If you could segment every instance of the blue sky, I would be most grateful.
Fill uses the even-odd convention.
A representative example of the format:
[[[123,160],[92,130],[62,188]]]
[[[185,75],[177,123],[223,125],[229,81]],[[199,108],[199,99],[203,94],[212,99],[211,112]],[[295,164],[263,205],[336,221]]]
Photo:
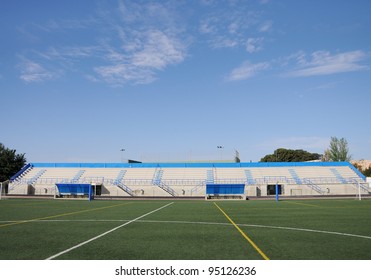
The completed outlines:
[[[346,137],[353,159],[371,159],[371,132],[369,128],[371,101],[371,0],[342,1],[254,0],[124,1],[82,0],[76,1],[6,0],[0,2],[0,94],[1,98],[0,123],[0,143],[25,154],[29,162],[115,162],[129,158],[148,162],[233,159],[234,151],[238,149],[242,161],[257,161],[277,148],[302,149],[320,154],[328,147],[331,136]]]

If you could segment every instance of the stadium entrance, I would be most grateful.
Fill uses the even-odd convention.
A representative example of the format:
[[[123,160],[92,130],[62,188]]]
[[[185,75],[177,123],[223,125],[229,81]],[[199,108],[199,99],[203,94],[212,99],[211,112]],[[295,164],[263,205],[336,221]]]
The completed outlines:
[[[245,190],[245,184],[206,184],[206,199],[246,199]]]
[[[101,196],[102,194],[102,184],[92,184],[92,187],[94,196]]]
[[[267,185],[267,195],[276,195],[276,185]],[[283,189],[282,185],[278,185],[278,195],[282,195],[282,189]]]

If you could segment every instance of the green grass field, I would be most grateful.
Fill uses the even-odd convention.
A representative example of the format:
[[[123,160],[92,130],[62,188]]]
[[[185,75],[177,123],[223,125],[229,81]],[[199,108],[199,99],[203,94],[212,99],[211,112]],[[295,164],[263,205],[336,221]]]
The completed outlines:
[[[342,260],[371,259],[371,200],[308,200],[258,201],[172,201],[165,200],[143,201],[90,201],[15,199],[2,199],[0,203],[0,260],[31,259],[66,259],[81,260],[98,259],[177,260],[214,260],[250,259],[255,260],[270,259],[277,260]]]

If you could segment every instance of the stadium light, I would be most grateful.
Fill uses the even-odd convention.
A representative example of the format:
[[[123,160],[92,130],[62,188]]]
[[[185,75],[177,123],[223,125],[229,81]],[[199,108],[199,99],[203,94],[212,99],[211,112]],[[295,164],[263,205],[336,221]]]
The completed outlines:
[[[126,150],[122,148],[121,150],[120,148],[121,154],[121,163],[123,163],[123,155],[125,151]]]
[[[220,149],[220,159],[222,162],[222,152],[224,148],[224,146],[217,146],[217,149]]]

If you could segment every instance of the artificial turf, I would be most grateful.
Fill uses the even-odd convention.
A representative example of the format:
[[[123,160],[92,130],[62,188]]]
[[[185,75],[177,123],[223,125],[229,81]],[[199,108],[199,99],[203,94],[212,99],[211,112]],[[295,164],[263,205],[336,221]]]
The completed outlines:
[[[27,259],[45,259],[78,245],[78,247],[55,257],[55,259],[87,260],[91,259],[182,260],[223,260],[246,259],[259,260],[263,259],[260,249],[269,259],[286,260],[342,260],[371,260],[371,200],[299,200],[267,201],[176,201],[162,200],[140,201],[111,201],[97,200],[93,201],[57,200],[3,199],[0,203],[0,259],[6,260]]]

